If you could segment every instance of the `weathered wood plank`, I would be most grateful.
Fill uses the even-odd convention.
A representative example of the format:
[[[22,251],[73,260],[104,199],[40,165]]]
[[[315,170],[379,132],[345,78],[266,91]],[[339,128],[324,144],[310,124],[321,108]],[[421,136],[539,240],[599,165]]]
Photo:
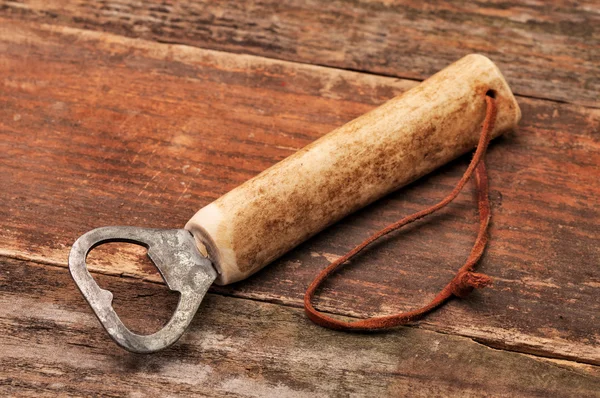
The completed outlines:
[[[600,396],[600,375],[596,367],[573,364],[557,364],[520,354],[491,349],[465,338],[405,327],[393,333],[369,334],[348,334],[329,331],[311,324],[298,309],[248,300],[209,295],[189,331],[178,344],[160,353],[147,356],[131,354],[115,346],[103,331],[79,294],[65,269],[0,258],[0,393],[4,396],[89,396],[93,395],[130,396],[188,396],[192,395],[247,397],[449,396],[544,397]],[[159,303],[169,299],[159,285],[100,275],[98,282],[115,293],[123,308],[123,317],[128,319],[168,314],[160,308],[150,310],[149,302]]]
[[[123,35],[302,62],[370,72],[405,78],[424,79],[464,55],[475,52],[486,54],[500,65],[513,89],[518,94],[600,107],[597,96],[600,89],[600,8],[597,1],[489,1],[473,3],[458,0],[432,1],[337,0],[333,1],[275,0],[177,2],[157,0],[139,2],[130,0],[76,1],[55,0],[45,1],[26,0],[17,2],[1,0],[0,14],[8,17],[69,25],[75,27],[110,31]]]
[[[201,207],[309,142],[417,83],[332,69],[129,39],[114,35],[52,26],[36,26],[4,20],[0,21],[0,171],[1,179],[0,200],[0,252],[6,256],[65,266],[69,247],[81,233],[101,225],[136,225],[152,227],[180,227]],[[524,116],[519,130],[493,143],[488,157],[494,212],[491,245],[479,269],[496,278],[495,286],[477,293],[467,300],[455,301],[421,323],[421,327],[473,337],[490,345],[595,364],[600,363],[598,316],[600,309],[600,250],[598,246],[600,207],[600,111],[577,106],[520,98]],[[361,257],[362,264],[339,275],[320,301],[320,307],[331,312],[359,317],[413,308],[428,299],[444,285],[467,254],[476,230],[472,194],[467,191],[447,210],[405,232],[400,232]],[[444,196],[462,172],[468,159],[462,159],[330,228],[246,282],[218,290],[223,293],[299,306],[303,291],[319,269],[369,235],[373,231]],[[151,278],[150,269],[133,266],[129,253],[119,253],[93,261],[92,268],[101,272]]]

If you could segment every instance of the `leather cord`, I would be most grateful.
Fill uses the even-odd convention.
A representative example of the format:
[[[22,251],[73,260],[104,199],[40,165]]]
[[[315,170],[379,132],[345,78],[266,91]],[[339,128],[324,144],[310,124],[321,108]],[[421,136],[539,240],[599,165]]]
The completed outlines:
[[[488,191],[488,178],[484,158],[496,120],[497,110],[495,99],[491,95],[485,94],[486,114],[477,148],[469,165],[462,177],[449,195],[436,204],[406,217],[377,232],[357,246],[345,255],[332,263],[320,272],[307,289],[304,298],[304,306],[307,317],[317,324],[331,329],[351,331],[379,330],[386,329],[413,322],[420,319],[425,315],[440,306],[454,296],[465,298],[474,288],[480,288],[490,285],[492,281],[487,275],[471,272],[483,254],[488,238],[487,232],[491,215]],[[435,297],[430,303],[418,309],[402,313],[365,319],[349,322],[334,318],[316,310],[312,304],[312,300],[316,291],[325,280],[366,247],[380,238],[404,226],[442,209],[456,198],[474,172],[478,196],[479,220],[479,231],[473,247],[466,261],[454,277]]]

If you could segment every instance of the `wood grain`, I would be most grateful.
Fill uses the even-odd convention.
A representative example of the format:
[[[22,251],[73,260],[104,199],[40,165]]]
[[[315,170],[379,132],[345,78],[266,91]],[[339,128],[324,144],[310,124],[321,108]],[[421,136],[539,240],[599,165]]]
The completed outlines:
[[[520,354],[494,350],[464,338],[404,327],[393,333],[353,335],[333,332],[311,324],[299,309],[247,300],[208,295],[198,316],[188,332],[177,345],[155,355],[135,355],[120,349],[110,341],[79,294],[65,269],[0,258],[0,395],[7,396],[169,396],[285,397],[409,396],[416,397],[445,396],[546,397],[600,396],[600,376],[594,367],[574,364],[554,363]],[[99,276],[99,282],[112,291],[125,303],[122,313],[127,318],[153,317],[164,312],[161,308],[149,311],[148,298],[157,303],[168,298],[159,285],[115,277]]]
[[[409,81],[241,55],[150,42],[84,30],[0,20],[0,177],[1,255],[65,267],[69,247],[80,234],[101,225],[136,225],[150,227],[181,227],[196,210],[322,135],[416,84]],[[600,249],[596,242],[600,232],[600,161],[599,110],[526,98],[518,98],[524,116],[519,129],[493,144],[488,157],[494,214],[491,245],[479,268],[495,278],[495,285],[462,301],[455,301],[422,322],[419,327],[470,337],[493,346],[599,365],[598,315],[600,311]],[[467,254],[477,226],[472,194],[466,191],[443,213],[391,237],[360,257],[360,262],[338,276],[319,302],[322,310],[357,317],[390,313],[420,306],[446,283]],[[449,191],[469,161],[465,157],[330,228],[247,281],[215,292],[222,294],[299,306],[305,287],[320,269],[380,227],[435,202]],[[97,272],[153,279],[149,268],[137,268],[126,251],[90,264]]]
[[[422,80],[463,56],[475,52],[487,55],[500,66],[514,91],[519,94],[599,107],[598,94],[600,90],[600,7],[597,1],[500,1],[466,2],[459,0],[434,1],[338,0],[331,1],[275,0],[177,2],[157,0],[139,2],[131,0],[56,0],[44,1],[32,0],[16,1],[4,0],[0,2],[0,15],[13,18],[55,23],[76,27],[108,31],[127,36],[270,57],[280,59]]]

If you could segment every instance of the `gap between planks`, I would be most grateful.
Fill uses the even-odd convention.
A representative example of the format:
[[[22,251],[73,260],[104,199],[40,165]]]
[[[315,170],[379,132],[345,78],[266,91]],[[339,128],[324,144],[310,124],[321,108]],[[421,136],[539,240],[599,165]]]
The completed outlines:
[[[459,333],[452,333],[431,327],[425,322],[420,322],[401,326],[426,330],[430,332],[451,336],[457,336],[481,345],[493,350],[501,351],[514,352],[540,359],[551,361],[558,361],[558,363],[565,363],[571,366],[582,366],[589,371],[591,368],[595,372],[600,372],[600,364],[591,362],[581,361],[576,358],[547,351],[533,350],[524,345],[505,345]],[[260,302],[292,308],[303,308],[303,305],[292,300],[288,300],[265,297],[258,295],[229,293],[212,289],[209,292],[209,294],[237,299]],[[40,266],[47,266],[62,269],[68,268],[68,266],[60,262],[50,261],[43,257],[39,256],[31,256],[15,253],[0,249],[0,261],[4,258],[12,259],[31,262]],[[164,282],[148,279],[139,278],[135,275],[124,273],[118,274],[96,270],[90,270],[90,273],[100,275],[118,278],[125,278],[149,284],[167,286]],[[362,319],[361,317],[342,311],[333,311],[326,309],[320,309],[323,313],[354,319]]]
[[[171,46],[197,49],[211,52],[238,55],[250,57],[257,59],[267,60],[273,62],[279,62],[290,65],[301,65],[334,70],[351,72],[370,76],[388,78],[396,80],[403,80],[419,83],[426,79],[415,78],[401,74],[395,74],[380,72],[375,72],[360,68],[344,67],[338,67],[317,62],[312,63],[295,60],[288,60],[284,58],[276,58],[265,55],[259,55],[222,49],[218,49],[202,46],[194,45],[180,41],[167,39],[158,37],[153,39],[131,37],[110,31],[106,31],[74,27],[64,24],[40,24],[40,27],[48,28],[57,27],[75,32],[77,31],[94,33],[99,34],[106,34],[127,39],[139,40],[149,42],[153,42]],[[600,105],[596,106],[588,103],[579,104],[565,100],[527,94],[520,94],[513,91],[514,97],[532,99],[562,104],[577,105],[590,109],[600,109]],[[18,6],[18,3],[10,3],[14,6]]]
[[[167,5],[158,1],[138,2],[126,1],[97,3],[86,1],[69,4],[58,1],[26,1],[0,1],[2,14],[14,19],[58,23],[62,25],[112,32],[126,36],[167,43],[186,43],[193,47],[252,54],[310,64],[324,64],[346,70],[370,71],[383,76],[410,76],[423,79],[467,53],[480,52],[488,54],[504,67],[509,79],[524,93],[536,98],[548,96],[576,104],[598,104],[592,90],[597,83],[593,52],[597,37],[595,4],[589,0],[579,4],[525,4],[518,2],[466,5],[450,1],[441,1],[435,6],[409,1],[402,4],[379,0],[363,2],[312,2],[289,0],[282,5],[276,1],[223,2],[217,5],[205,2],[174,4]]]

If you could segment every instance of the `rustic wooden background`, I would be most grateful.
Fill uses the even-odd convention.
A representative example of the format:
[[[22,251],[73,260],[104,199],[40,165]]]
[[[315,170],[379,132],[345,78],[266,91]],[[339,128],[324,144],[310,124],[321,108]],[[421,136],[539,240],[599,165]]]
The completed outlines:
[[[352,396],[600,396],[600,5],[596,0],[570,1],[341,1],[268,0],[211,2],[50,0],[0,1],[0,396],[82,395],[279,397]],[[133,225],[163,228],[182,227],[196,210],[322,135],[409,88],[446,65],[473,51],[487,55],[500,66],[522,106],[523,118],[518,129],[493,142],[488,156],[494,217],[491,244],[478,268],[494,278],[494,286],[452,303],[415,325],[379,334],[346,334],[318,328],[305,319],[301,306],[302,293],[318,271],[380,227],[437,201],[449,191],[468,163],[466,156],[329,228],[250,279],[232,286],[212,289],[188,333],[173,347],[151,356],[133,355],[113,345],[68,276],[66,260],[70,246],[81,233],[103,225]],[[323,291],[318,307],[331,313],[356,318],[411,309],[430,299],[451,277],[466,256],[477,229],[472,186],[443,212],[386,239],[341,273]],[[115,293],[115,306],[134,331],[151,332],[168,319],[176,302],[139,248],[113,243],[93,251],[89,263],[99,283]]]

